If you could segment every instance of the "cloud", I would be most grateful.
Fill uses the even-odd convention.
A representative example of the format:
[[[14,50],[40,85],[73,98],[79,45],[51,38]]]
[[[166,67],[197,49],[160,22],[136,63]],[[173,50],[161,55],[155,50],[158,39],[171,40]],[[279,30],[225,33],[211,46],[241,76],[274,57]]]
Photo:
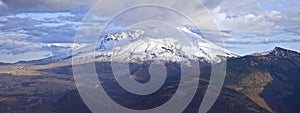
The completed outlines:
[[[214,10],[216,14],[215,13],[215,17],[221,30],[228,30],[233,32],[231,33],[251,33],[261,35],[270,35],[274,32],[272,31],[281,30],[280,27],[276,21],[280,20],[282,18],[282,14],[280,12],[274,11],[266,11],[262,14],[255,14],[249,13],[245,14],[233,15],[231,16],[226,13],[220,13],[220,7],[218,7],[218,8]]]
[[[220,3],[221,3],[225,0],[202,0],[203,5],[210,9],[213,9],[220,5]]]
[[[72,42],[74,37],[76,33],[76,30],[80,23],[80,19],[84,17],[76,16],[67,12],[57,12],[55,13],[20,13],[16,15],[12,16],[4,16],[0,17],[0,22],[2,25],[2,27],[0,27],[1,32],[0,33],[11,33],[11,32],[28,35],[31,39],[29,39],[33,42],[37,42],[36,41],[45,43],[48,42]]]
[[[94,3],[98,1],[96,0],[43,0],[46,5],[53,9],[59,9],[70,8],[78,6],[90,6],[94,4]]]
[[[218,6],[211,10],[211,13],[214,17],[219,26],[222,31],[228,31],[222,33],[224,37],[224,42],[228,44],[265,44],[269,43],[290,42],[299,42],[299,38],[294,37],[300,35],[300,2],[297,0],[291,0],[287,1],[283,0],[248,0],[242,2],[238,0],[223,0]]]
[[[95,3],[98,0],[2,0],[0,3],[0,15],[16,14],[17,13],[24,12],[28,12],[28,11],[32,12],[37,11],[35,12],[51,11],[49,12],[58,11],[78,11],[82,10],[87,11],[83,9],[85,8],[86,9]],[[5,8],[1,8],[1,6],[4,7],[1,4],[4,4]]]
[[[300,42],[300,38],[283,38],[285,39],[279,38],[266,38],[262,40],[253,40],[249,41],[233,40],[228,40],[224,42],[227,44],[262,44],[277,43],[292,42]]]
[[[215,21],[208,17],[212,15],[221,30],[224,37],[224,42],[230,44],[253,44],[266,43],[289,42],[300,42],[298,38],[292,36],[300,36],[300,4],[299,0],[249,0],[245,1],[235,0],[207,0],[195,1],[198,2],[202,2],[210,11],[211,15],[206,15],[202,12],[205,10],[194,2],[186,2],[182,4],[183,0],[170,0],[166,1],[162,0],[122,0],[122,2],[115,2],[121,0],[105,0],[105,7],[100,7],[97,11],[104,17],[93,17],[91,23],[86,23],[84,26],[88,37],[91,32],[97,32],[93,27],[101,26],[105,25],[102,22],[108,18],[106,17],[112,17],[120,11],[126,9],[131,5],[145,3],[160,3],[181,11],[187,15],[197,19],[197,22],[201,23],[209,28],[209,24],[204,24]],[[44,47],[39,44],[48,43],[68,43],[72,42],[77,30],[79,24],[88,9],[99,0],[0,0],[0,28],[1,40],[7,40],[9,43],[0,42],[0,49],[14,53],[38,50],[46,50],[57,51]],[[138,18],[153,17],[158,15],[169,20],[176,21],[180,21],[180,18],[174,17],[171,15],[167,15],[168,11],[144,9],[131,14],[126,15],[119,20],[123,20],[118,24],[129,23],[133,17]],[[208,30],[202,31],[213,37],[214,36],[213,32]],[[281,35],[286,34],[287,36]]]
[[[31,41],[27,40],[28,36],[29,35],[22,34],[18,34],[10,33],[5,34],[1,33],[0,40],[1,38],[0,45],[1,45],[0,48],[2,55],[3,53],[10,54],[18,54],[30,51],[40,50],[43,48],[37,43],[32,43]],[[9,37],[11,38],[6,38]]]
[[[79,7],[90,7],[100,0],[0,0],[0,6],[6,5],[5,6],[9,9],[4,10],[0,10],[2,14],[5,14],[4,11],[9,11],[10,13],[14,13],[30,11],[57,11],[74,10],[74,8]],[[118,7],[122,8],[127,6],[131,4],[146,3],[150,3],[171,4],[176,4],[176,3],[181,0],[170,0],[166,1],[156,0],[142,0],[144,1],[136,0],[117,0],[119,1],[113,0],[106,0],[102,2],[108,5],[104,8],[109,9],[107,8],[115,9],[112,7]],[[200,0],[205,5],[209,8],[214,8],[224,0]],[[197,1],[199,1],[198,0],[194,0]],[[181,5],[184,6],[186,5]]]
[[[7,5],[1,0],[0,1],[0,7],[3,7]]]
[[[7,7],[6,3],[5,3],[1,0],[0,1],[0,11],[4,11],[7,10],[8,7]],[[1,13],[0,12],[0,14],[1,14]]]
[[[35,60],[44,58],[52,56],[59,56],[72,53],[71,52],[72,48],[71,44],[70,44],[66,46],[59,44],[63,46],[57,46],[46,44],[43,42],[37,41],[40,39],[38,38],[34,38],[30,35],[12,32],[8,33],[9,32],[2,33],[4,32],[0,33],[0,54],[1,54],[0,58],[0,62],[4,62],[11,63],[17,62],[21,60]]]
[[[0,16],[0,53],[5,56],[9,56],[14,58],[15,56],[19,58],[20,56],[27,55],[35,53],[39,53],[44,54],[41,56],[40,54],[38,58],[44,58],[49,56],[42,56],[44,55],[52,55],[65,54],[71,51],[71,47],[46,46],[48,42],[49,43],[69,43],[73,42],[74,37],[76,33],[76,29],[78,26],[82,17],[74,15],[68,12],[64,12],[42,13],[38,12],[34,13],[19,13],[15,15]]]
[[[289,34],[292,33],[295,35],[300,35],[300,2],[297,0],[291,0],[287,1],[283,0],[249,0],[245,1],[235,0],[204,0],[200,1],[210,10],[211,15],[205,15],[207,14],[203,13],[204,9],[202,8],[194,2],[186,2],[185,4],[179,3],[183,1],[175,0],[170,0],[167,2],[159,0],[146,0],[140,1],[124,0],[121,2],[115,2],[119,0],[107,0],[102,4],[108,4],[100,8],[96,11],[100,10],[101,15],[105,17],[110,17],[114,16],[131,5],[137,5],[143,3],[149,4],[154,3],[159,3],[163,5],[168,6],[176,10],[181,11],[192,18],[196,19],[197,24],[201,24],[204,30],[213,28],[210,24],[215,21],[211,20],[210,16],[212,15],[221,31],[227,31],[230,33],[223,33],[226,37],[237,38],[242,38],[241,35],[246,34],[252,34],[251,36],[255,37],[262,36],[276,36],[283,33]],[[172,17],[172,15],[167,15],[168,11],[158,10],[151,10],[143,9],[145,10],[135,11],[134,13],[123,15],[123,17],[119,19],[119,24],[122,25],[122,23],[131,23],[132,18],[137,19],[146,17],[151,18],[161,15],[161,18],[167,18],[171,21],[179,20],[180,24],[180,17]],[[202,32],[208,32],[208,35],[212,37],[216,36],[216,34],[213,34],[207,31]],[[142,16],[135,16],[137,15],[144,15]]]

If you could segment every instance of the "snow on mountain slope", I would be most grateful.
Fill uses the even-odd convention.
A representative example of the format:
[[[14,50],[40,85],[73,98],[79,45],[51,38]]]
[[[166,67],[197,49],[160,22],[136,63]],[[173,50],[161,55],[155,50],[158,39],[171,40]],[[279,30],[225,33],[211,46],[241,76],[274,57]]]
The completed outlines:
[[[184,36],[188,38],[189,43],[183,43],[184,41],[174,38],[167,37],[165,38],[157,38],[146,35],[146,31],[140,30],[130,30],[109,34],[104,37],[100,40],[98,45],[96,51],[75,52],[74,57],[76,58],[80,58],[82,62],[91,61],[95,60],[98,61],[115,61],[138,62],[150,60],[169,61],[180,61],[188,59],[195,60],[199,60],[204,62],[215,63],[220,62],[223,58],[228,57],[235,57],[240,56],[222,48],[202,38],[202,37],[186,28],[178,28],[178,30],[182,32]]]

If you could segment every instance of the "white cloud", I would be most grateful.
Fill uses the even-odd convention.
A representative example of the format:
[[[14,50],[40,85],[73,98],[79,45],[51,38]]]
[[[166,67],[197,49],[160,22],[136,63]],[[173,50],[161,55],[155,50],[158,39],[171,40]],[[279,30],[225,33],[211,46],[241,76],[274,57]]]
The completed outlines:
[[[220,5],[220,3],[221,3],[225,0],[202,0],[203,5],[204,5],[210,9],[216,8],[216,7]]]
[[[1,0],[0,1],[0,6],[4,5],[3,1]]]
[[[221,30],[228,31],[222,34],[225,36],[225,42],[229,43],[242,44],[250,44],[267,43],[288,42],[299,42],[299,38],[293,38],[300,35],[300,1],[296,0],[288,0],[290,1],[282,0],[249,0],[245,1],[235,0],[225,0],[211,11],[219,26]],[[246,40],[245,37],[250,38],[250,40]]]
[[[219,7],[213,11],[215,19],[216,19],[221,30],[225,30],[232,31],[232,33],[252,33],[262,35],[270,35],[272,34],[274,30],[279,30],[279,25],[277,25],[276,21],[280,20],[282,17],[281,18],[281,13],[276,11],[265,11],[264,14],[258,14],[256,15],[251,13],[245,14],[233,15],[231,16],[226,13],[224,13],[220,12],[220,7]]]
[[[0,14],[10,12],[15,13],[8,18],[3,17],[5,16],[0,17],[0,33],[4,40],[10,43],[1,42],[0,40],[1,49],[6,49],[14,53],[32,50],[40,50],[45,49],[39,44],[31,46],[34,43],[50,42],[65,43],[72,41],[76,31],[76,29],[85,13],[84,11],[75,12],[83,6],[87,9],[93,5],[94,5],[97,0],[0,0]],[[211,10],[211,13],[222,31],[225,37],[224,41],[228,43],[269,43],[281,41],[289,42],[294,41],[299,41],[298,38],[285,37],[285,39],[278,37],[288,33],[288,36],[299,35],[300,33],[300,4],[299,0],[249,0],[245,1],[235,0],[202,0],[201,2]],[[194,2],[186,2],[182,4],[183,0],[121,0],[105,0],[105,6],[97,10],[104,16],[113,16],[122,9],[127,9],[131,4],[152,3],[159,3],[163,5],[169,6],[176,10],[180,10],[187,15],[197,19],[197,21],[205,26],[210,27],[207,23],[214,22],[208,17],[211,15],[205,15],[202,8]],[[138,17],[140,17],[161,15],[163,17],[168,17],[164,11],[158,10],[146,10],[133,13],[136,15],[128,15],[122,18],[123,21],[130,22],[131,18],[137,15],[143,15]],[[85,24],[87,36],[90,32],[97,32],[91,27],[103,25],[103,21],[108,18],[100,17],[102,18],[91,18],[93,23]],[[30,36],[6,36],[1,33],[15,33],[24,34]],[[244,40],[245,38],[244,34],[251,38],[252,41]],[[175,20],[180,18],[169,17],[169,20]],[[262,36],[258,38],[257,36]]]
[[[300,38],[290,38],[292,37],[286,38],[288,37],[284,38],[278,37],[276,38],[266,38],[259,40],[252,40],[248,41],[238,40],[225,40],[225,43],[228,44],[262,44],[277,43],[292,42],[300,42]]]
[[[1,0],[0,1],[0,11],[3,10],[7,9],[7,7],[6,3],[5,3]]]
[[[67,7],[82,6],[90,6],[94,4],[94,3],[98,1],[99,0],[43,0],[44,3],[48,6],[55,9],[63,9]]]
[[[0,3],[5,5],[1,5],[6,7],[2,8],[0,4],[0,15],[7,15],[19,13],[24,12],[40,12],[51,11],[49,12],[58,11],[77,11],[86,12],[86,8],[87,10],[89,6],[90,8],[97,0],[1,0]]]

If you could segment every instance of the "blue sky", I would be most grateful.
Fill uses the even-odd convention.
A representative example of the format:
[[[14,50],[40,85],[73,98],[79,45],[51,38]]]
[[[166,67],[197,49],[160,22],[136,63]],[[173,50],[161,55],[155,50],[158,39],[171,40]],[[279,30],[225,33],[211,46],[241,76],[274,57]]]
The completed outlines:
[[[72,43],[78,27],[85,14],[97,1],[97,0],[19,0],[0,0],[0,62],[16,62],[20,60],[29,60],[43,58],[55,55],[61,55],[70,52],[71,47],[63,45],[65,44]],[[260,52],[269,51],[275,47],[278,46],[297,51],[300,51],[300,0],[249,0],[245,1],[235,0],[200,0],[208,9],[222,32],[224,40],[225,48],[242,55]],[[126,7],[125,3],[133,3],[129,0],[123,0],[123,3],[113,3],[114,7]],[[169,0],[172,1],[176,4],[176,0]],[[192,13],[198,10],[191,10]],[[100,20],[104,18],[97,18]],[[107,6],[110,8],[113,6]],[[157,0],[158,2],[162,0]]]

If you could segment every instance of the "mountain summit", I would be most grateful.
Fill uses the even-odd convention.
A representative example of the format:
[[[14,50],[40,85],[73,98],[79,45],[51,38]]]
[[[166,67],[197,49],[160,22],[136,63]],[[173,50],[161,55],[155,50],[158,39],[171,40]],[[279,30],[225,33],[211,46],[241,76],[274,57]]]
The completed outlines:
[[[272,56],[285,57],[296,56],[300,56],[300,54],[298,52],[286,49],[280,47],[276,47],[268,54]]]
[[[174,62],[186,60],[188,59],[193,60],[198,60],[204,62],[215,63],[219,62],[223,59],[229,57],[237,57],[240,56],[223,48],[205,39],[201,36],[197,34],[186,28],[177,28],[188,40],[174,37],[167,35],[161,35],[155,36],[150,32],[142,30],[125,30],[118,32],[105,35],[101,39],[98,46],[97,44],[96,52],[92,51],[88,52],[78,52],[81,54],[75,54],[76,57],[82,60],[91,60],[91,58],[97,61],[105,61],[109,60],[133,62],[138,61],[149,61],[153,60],[164,61],[170,61]]]
[[[281,57],[289,57],[296,56],[300,56],[300,53],[299,53],[295,51],[290,50],[280,47],[276,47],[272,50],[267,52],[257,53],[252,54],[251,56],[266,56]]]

